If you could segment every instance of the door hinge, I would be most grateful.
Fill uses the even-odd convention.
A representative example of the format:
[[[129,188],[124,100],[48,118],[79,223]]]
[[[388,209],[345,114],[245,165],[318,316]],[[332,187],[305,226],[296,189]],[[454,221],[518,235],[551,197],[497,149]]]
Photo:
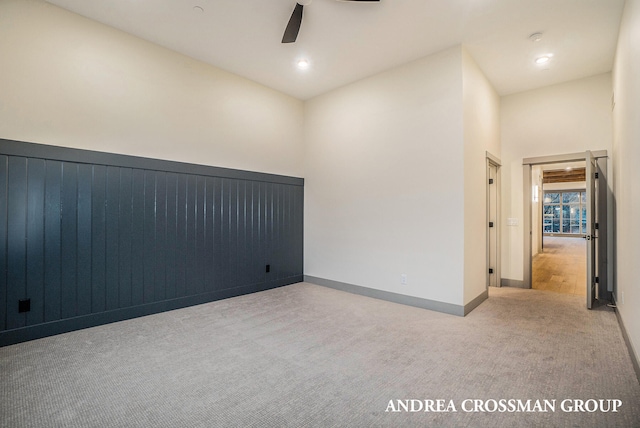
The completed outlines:
[[[594,281],[597,285],[599,282],[599,277],[596,276],[594,279]]]
[[[489,274],[493,274],[494,272],[493,268],[489,268]]]
[[[597,231],[599,228],[599,223],[595,223],[594,227]]]
[[[597,179],[599,178],[599,173],[597,172],[596,171],[594,175],[596,180]]]
[[[493,184],[494,183],[494,179],[492,178],[489,179],[489,184]]]
[[[494,222],[489,222],[489,226],[490,228],[494,227]]]

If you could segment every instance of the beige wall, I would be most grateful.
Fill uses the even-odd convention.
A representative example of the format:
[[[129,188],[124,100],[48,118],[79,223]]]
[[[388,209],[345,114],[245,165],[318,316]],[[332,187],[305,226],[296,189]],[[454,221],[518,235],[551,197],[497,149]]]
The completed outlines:
[[[326,279],[463,306],[486,291],[486,150],[500,157],[499,122],[499,97],[474,61],[462,47],[458,46],[331,92],[307,102],[305,120],[306,165],[305,234],[305,274]],[[407,285],[400,285],[400,275],[407,274]]]
[[[611,87],[611,73],[600,75],[512,95],[501,98],[502,184],[502,278],[514,280],[523,280],[523,173],[522,162],[523,158],[583,152],[587,150],[607,150],[610,155],[612,148]],[[507,226],[507,218],[517,218],[517,226]]]
[[[487,213],[487,188],[486,151],[500,159],[500,98],[471,56],[463,48],[462,55],[463,86],[464,142],[464,304],[468,303],[487,290],[487,230],[488,226]]]
[[[0,5],[0,134],[2,138],[196,163],[302,177],[302,127],[304,110],[302,102],[257,84],[43,2],[28,0],[3,0]]]
[[[636,356],[636,361],[640,361],[640,263],[640,172],[640,79],[640,4],[640,0],[627,0],[623,16],[613,74],[615,101],[613,116],[614,128],[613,158],[617,240],[616,251],[617,276],[616,281],[616,303]]]
[[[461,47],[456,47],[322,95],[306,103],[305,130],[305,274],[326,279],[458,305],[463,305],[464,223],[463,121]],[[400,285],[401,274],[407,274],[407,285]]]

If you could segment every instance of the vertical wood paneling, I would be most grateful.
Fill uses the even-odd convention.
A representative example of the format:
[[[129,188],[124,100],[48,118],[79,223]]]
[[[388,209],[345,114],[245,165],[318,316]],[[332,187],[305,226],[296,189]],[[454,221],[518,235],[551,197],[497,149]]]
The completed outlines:
[[[8,198],[8,157],[0,154],[0,312],[0,330],[5,330],[7,323],[7,313],[9,309],[7,306],[7,260],[8,262],[7,245],[7,220]]]
[[[289,255],[289,246],[287,240],[287,236],[288,206],[289,186],[280,186],[281,197],[280,212],[280,224],[278,236],[280,243],[281,274],[280,272],[281,278],[286,278],[290,275],[287,268],[288,266],[287,260]]]
[[[105,216],[105,279],[106,283],[105,302],[106,310],[112,310],[119,308],[119,293],[120,289],[119,278],[119,232],[120,202],[120,168],[109,166],[106,170],[106,193]]]
[[[279,280],[302,275],[302,186],[120,166],[0,155],[0,331],[38,325],[44,323],[139,306],[179,298],[263,284],[267,287]],[[31,311],[18,314],[18,299],[31,298]],[[271,273],[265,273],[265,264],[271,264]]]
[[[250,270],[252,274],[251,282],[254,284],[261,282],[262,273],[264,272],[263,263],[261,252],[261,205],[261,186],[259,182],[252,182],[252,194],[251,227],[251,236],[252,256],[251,258],[252,262]]]
[[[102,312],[106,310],[106,199],[106,185],[107,181],[106,172],[106,167],[101,165],[94,165],[93,170],[91,197],[92,202],[91,229],[91,312]]]
[[[281,193],[282,191],[281,220],[280,232],[279,234],[281,242],[281,255],[283,262],[282,277],[285,278],[291,275],[291,270],[287,261],[291,254],[289,239],[289,229],[288,225],[290,213],[290,186],[282,186]]]
[[[26,252],[27,184],[27,159],[20,157],[10,157],[8,172],[9,181],[8,190],[8,244],[7,279],[9,286],[7,292],[7,329],[25,327],[26,317],[24,313],[18,313],[18,300],[26,298]]]
[[[133,224],[133,171],[128,168],[120,168],[120,181],[118,211],[118,281],[119,285],[118,296],[119,306],[122,308],[132,306],[132,246]]]
[[[230,236],[231,226],[230,185],[228,179],[221,179],[221,193],[222,197],[220,202],[222,215],[221,220],[222,225],[221,232],[221,237],[219,251],[222,261],[220,268],[222,273],[221,280],[221,288],[229,288],[231,279],[230,272],[230,265],[229,261],[230,253]]]
[[[275,279],[277,267],[277,248],[274,241],[276,222],[276,208],[277,204],[276,199],[276,193],[273,184],[267,182],[268,194],[268,202],[267,200],[268,211],[267,216],[268,220],[268,224],[267,228],[268,232],[267,237],[267,261],[265,262],[271,264],[271,272],[267,275],[265,280],[269,281]]]
[[[211,278],[211,290],[222,290],[222,220],[222,180],[219,178],[213,178],[212,180],[213,194],[211,202],[211,221],[213,225],[213,253],[211,263],[213,266],[213,274]]]
[[[167,218],[165,264],[166,283],[165,290],[165,295],[167,299],[176,298],[176,268],[177,246],[177,225],[178,177],[175,173],[167,173],[166,199],[167,203],[166,208]]]
[[[270,210],[269,203],[271,199],[269,183],[261,183],[261,226],[260,224],[261,232],[260,236],[261,250],[261,263],[263,267],[267,264],[271,264],[270,258],[271,258],[269,238],[270,215],[269,217]],[[264,268],[258,282],[260,282],[268,280]]]
[[[214,224],[215,212],[214,189],[214,179],[210,177],[207,177],[205,183],[205,227],[204,240],[205,250],[203,256],[203,261],[205,270],[204,275],[204,282],[205,291],[209,292],[215,290],[214,268]]]
[[[155,264],[154,301],[160,301],[166,299],[166,245],[167,223],[167,176],[165,172],[156,172],[155,217]]]
[[[194,259],[195,263],[194,270],[194,287],[196,295],[205,291],[204,280],[204,268],[205,246],[204,242],[205,238],[205,209],[206,181],[204,176],[196,176],[196,189],[195,202],[196,206],[195,213],[195,250]]]
[[[249,284],[247,272],[246,268],[249,264],[247,238],[247,184],[245,180],[238,181],[238,215],[237,238],[237,247],[236,280],[238,286],[244,286]]]
[[[237,277],[238,255],[238,217],[239,213],[238,198],[238,180],[229,180],[229,237],[228,260],[228,280],[227,287],[234,288],[238,286]]]
[[[143,170],[132,169],[132,219],[131,242],[131,306],[139,305],[143,303],[144,289],[144,238],[145,214],[145,175]]]
[[[285,233],[287,253],[287,265],[288,269],[287,273],[287,277],[294,276],[296,273],[296,266],[294,266],[292,262],[295,258],[297,252],[301,252],[303,248],[297,247],[294,238],[294,221],[295,205],[293,200],[294,196],[294,186],[286,186],[287,196],[287,204],[286,231]]]
[[[69,318],[77,315],[77,206],[78,202],[77,195],[77,174],[78,168],[77,164],[69,163],[63,163],[61,206],[62,204],[61,215],[61,318]]]
[[[50,160],[46,162],[44,227],[44,261],[45,265],[44,272],[44,321],[48,322],[60,319],[61,315],[61,218],[62,162]]]
[[[300,250],[295,253],[290,262],[295,268],[297,272],[303,272],[303,238],[304,232],[303,228],[304,206],[304,190],[302,186],[297,186],[294,190],[294,196],[293,201],[296,208],[292,217],[292,222],[294,226],[294,245]]]
[[[197,185],[196,176],[190,175],[187,178],[187,198],[186,205],[187,209],[186,218],[187,227],[186,234],[186,282],[186,295],[192,295],[196,293],[196,283],[197,279],[196,270],[196,223],[196,217],[197,207],[196,203]]]
[[[288,199],[288,194],[289,186],[281,186],[279,190],[280,192],[280,199],[279,230],[278,234],[279,246],[279,255],[281,267],[279,275],[281,279],[289,276],[287,260],[289,253],[287,238],[287,229],[288,207],[287,203]]]
[[[275,201],[274,230],[274,234],[273,238],[275,247],[275,258],[276,262],[275,267],[275,279],[280,279],[284,277],[283,242],[281,237],[283,230],[283,191],[282,186],[274,186]]]
[[[91,281],[92,277],[91,273],[92,251],[92,175],[92,166],[85,164],[78,164],[78,190],[77,213],[77,308],[77,315],[85,315],[91,313],[92,295]]]
[[[155,277],[156,229],[156,175],[154,171],[145,171],[144,176],[144,206],[143,255],[143,300],[145,303],[152,302],[154,298]]]
[[[188,183],[186,174],[178,176],[177,209],[177,217],[176,272],[176,297],[181,297],[186,295],[187,291],[186,285],[187,281],[186,273],[187,267],[187,215],[188,207],[187,203]]]
[[[44,322],[44,206],[45,184],[45,161],[41,159],[29,159],[27,166],[27,257],[26,272],[27,284],[25,297],[31,298],[31,310],[26,313],[26,325],[32,325]]]

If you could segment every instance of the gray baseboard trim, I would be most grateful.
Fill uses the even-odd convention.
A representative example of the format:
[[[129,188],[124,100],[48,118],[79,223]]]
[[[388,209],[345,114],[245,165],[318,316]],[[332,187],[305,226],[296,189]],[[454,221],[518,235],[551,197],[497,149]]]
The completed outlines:
[[[475,298],[470,302],[464,306],[464,313],[465,317],[468,314],[477,307],[489,297],[488,293],[488,289],[486,289],[486,290]]]
[[[528,288],[529,287],[525,287],[524,282],[523,280],[517,280],[502,278],[501,281],[501,286],[506,287],[524,288]]]
[[[629,353],[636,376],[640,383],[640,362],[639,362],[626,330],[624,323],[619,311],[616,308],[615,312],[623,337]],[[615,298],[614,301],[615,304]]]
[[[466,308],[476,302],[477,298],[465,307],[458,305],[425,299],[361,286],[305,275],[304,276],[304,281],[309,283],[364,296],[406,305],[435,311],[458,316],[462,316],[467,315]],[[481,303],[483,299],[475,305]]]

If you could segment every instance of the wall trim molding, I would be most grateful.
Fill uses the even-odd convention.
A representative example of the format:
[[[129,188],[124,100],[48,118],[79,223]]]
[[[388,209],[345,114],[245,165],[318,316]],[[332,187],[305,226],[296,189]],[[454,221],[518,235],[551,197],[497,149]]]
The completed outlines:
[[[502,278],[501,281],[501,286],[506,287],[511,287],[527,289],[530,287],[526,287],[523,280],[516,280],[512,279]]]
[[[309,283],[364,296],[420,308],[463,317],[485,300],[488,296],[488,292],[486,291],[465,306],[458,305],[390,292],[356,285],[317,277],[304,275],[304,281]]]
[[[0,347],[11,345],[50,336],[121,321],[201,304],[257,292],[302,282],[303,279],[301,275],[264,283],[259,283],[228,289],[145,304],[103,312],[96,313],[39,324],[0,332]]]
[[[556,155],[543,156],[526,158],[523,159],[523,165],[541,165],[545,164],[578,161],[586,159],[586,152],[578,152],[580,153],[575,153]],[[597,150],[591,152],[594,158],[604,158],[608,157],[607,150]]]
[[[627,332],[622,318],[618,309],[614,309],[619,326],[631,360],[638,382],[640,382],[640,363],[636,354]],[[614,297],[614,303],[615,301],[615,295]]]
[[[270,183],[304,186],[304,178],[292,177],[274,174],[241,170],[212,166],[129,155],[119,154],[81,149],[2,139],[0,137],[0,153],[11,156],[15,156],[101,165],[151,170],[235,179],[247,180]]]
[[[464,306],[464,316],[465,316],[475,309],[477,307],[483,302],[488,299],[489,295],[488,289],[484,289],[486,290],[483,292],[471,301]]]

